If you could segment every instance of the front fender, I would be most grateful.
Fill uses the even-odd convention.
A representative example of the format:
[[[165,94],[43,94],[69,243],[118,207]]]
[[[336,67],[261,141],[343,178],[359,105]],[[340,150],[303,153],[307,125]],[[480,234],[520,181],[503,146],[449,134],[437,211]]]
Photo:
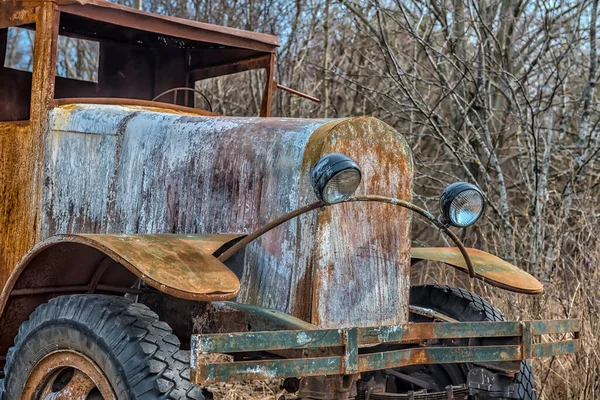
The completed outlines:
[[[173,296],[190,300],[207,301],[227,300],[236,296],[240,288],[239,280],[233,272],[219,261],[214,254],[245,235],[235,234],[196,234],[192,235],[158,234],[153,235],[137,234],[130,235],[122,234],[70,234],[56,236],[40,242],[24,256],[11,275],[0,296],[0,316],[10,295],[19,295],[31,292],[31,294],[76,292],[76,288],[83,286],[89,287],[89,293],[93,292],[101,277],[93,278],[98,271],[102,275],[104,260],[109,259],[125,268],[151,286]]]
[[[473,264],[475,274],[477,278],[499,288],[526,294],[538,294],[543,292],[543,286],[536,278],[524,271],[494,255],[476,249],[466,248]],[[440,248],[411,248],[411,264],[413,265],[421,261],[426,260],[442,262],[456,268],[461,271],[467,273],[468,271],[464,258],[458,248],[452,247],[444,247]]]
[[[125,293],[138,278],[160,291],[179,298],[200,301],[215,301],[231,299],[239,293],[240,285],[237,276],[216,258],[217,254],[245,235],[231,234],[151,234],[69,234],[52,237],[39,243],[24,256],[13,271],[0,295],[0,357],[7,352],[20,325],[38,305],[60,295],[76,293]]]

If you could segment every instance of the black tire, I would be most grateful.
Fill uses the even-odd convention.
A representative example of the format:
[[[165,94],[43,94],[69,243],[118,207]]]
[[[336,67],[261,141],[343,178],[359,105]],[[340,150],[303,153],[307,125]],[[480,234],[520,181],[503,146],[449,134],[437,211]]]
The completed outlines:
[[[499,310],[492,306],[488,301],[477,295],[465,289],[440,285],[418,285],[410,287],[410,304],[416,306],[432,309],[459,321],[504,321],[505,319]],[[514,398],[521,400],[537,400],[537,394],[534,388],[534,374],[531,366],[529,362],[523,361],[520,368],[520,372],[516,377]]]
[[[74,350],[86,356],[98,365],[110,383],[119,400],[149,399],[190,400],[205,400],[201,387],[190,385],[189,376],[189,351],[180,350],[180,342],[167,324],[158,320],[158,316],[147,307],[120,297],[97,295],[72,295],[54,298],[47,303],[40,305],[21,326],[14,345],[8,352],[5,367],[5,400],[18,400],[32,368],[41,358],[50,352],[58,350]]]

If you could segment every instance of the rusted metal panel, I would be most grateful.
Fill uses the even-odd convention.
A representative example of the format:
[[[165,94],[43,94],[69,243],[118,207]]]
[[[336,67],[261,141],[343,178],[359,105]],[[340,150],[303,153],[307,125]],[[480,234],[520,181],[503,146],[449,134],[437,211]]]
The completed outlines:
[[[338,327],[380,325],[395,325],[405,322],[408,314],[408,305],[411,215],[409,211],[392,205],[372,203],[350,203],[328,208],[319,213],[318,224],[314,241],[316,248],[314,256],[312,322],[317,325],[331,328]],[[309,141],[304,158],[304,173],[323,155],[330,153],[343,153],[354,159],[361,167],[362,181],[355,195],[380,194],[408,201],[412,198],[413,163],[411,150],[403,137],[385,123],[372,118],[358,118],[351,120],[345,120],[314,134]]]
[[[205,233],[250,232],[268,221],[315,200],[308,177],[310,168],[326,152],[345,152],[362,164],[364,177],[360,192],[390,193],[409,200],[412,163],[409,150],[403,138],[386,125],[372,118],[336,121],[246,118],[202,117],[169,114],[115,106],[72,105],[53,109],[46,164],[46,184],[42,228],[44,237],[62,233]],[[324,327],[349,324],[364,325],[400,323],[406,320],[408,288],[409,213],[392,206],[354,204],[340,206],[333,219],[328,211],[308,214],[268,233],[246,248],[240,301],[285,312]],[[331,271],[331,277],[313,275],[312,260],[320,271]],[[314,312],[311,293],[315,295],[315,308],[329,302],[330,306]],[[381,164],[392,172],[384,177],[379,173]],[[347,228],[358,223],[364,227],[354,233]]]
[[[44,138],[47,131],[47,111],[49,102],[52,96],[52,84],[47,84],[54,81],[55,65],[49,62],[56,50],[56,42],[52,39],[57,36],[58,18],[52,3],[31,3],[22,5],[26,11],[23,18],[35,12],[36,32],[34,47],[33,68],[31,88],[30,120],[26,123],[0,123],[0,284],[2,288],[0,295],[0,304],[5,304],[9,294],[5,283],[20,258],[39,240],[40,218],[41,178],[44,155],[43,150]],[[22,315],[19,310],[26,309],[28,305],[15,303],[0,309],[1,314],[0,323],[0,354],[4,354],[13,341],[14,334],[13,321],[23,321],[28,314]],[[8,2],[13,5],[21,2]]]
[[[325,122],[317,120],[269,120],[254,118],[207,118],[175,115],[114,106],[75,105],[54,109],[52,132],[49,138],[44,220],[42,224],[45,238],[59,233],[80,232],[113,233],[208,233],[249,232],[266,222],[297,207],[312,196],[309,184],[299,190],[299,179],[304,148],[311,133]],[[312,248],[312,236],[306,233],[300,241],[299,232],[311,232],[315,216],[311,215],[271,233],[246,249],[246,265],[252,265],[252,270],[246,269],[241,296],[243,302],[281,310],[297,316],[295,301],[307,298],[298,294],[311,286],[306,271]],[[297,287],[301,278],[307,286]],[[257,282],[247,277],[262,276]],[[300,318],[310,315],[309,308]]]
[[[206,301],[214,301],[232,298],[239,292],[239,281],[233,272],[215,258],[212,254],[232,240],[238,239],[238,235],[89,235],[65,235],[53,237],[39,243],[19,264],[7,285],[9,288],[16,283],[19,274],[36,256],[55,244],[68,242],[82,244],[99,250],[111,259],[127,268],[136,275],[155,288],[181,298]]]
[[[56,99],[51,102],[53,107],[67,106],[73,104],[93,104],[116,105],[121,105],[133,107],[140,107],[144,110],[149,111],[166,112],[164,113],[174,112],[182,114],[210,116],[216,116],[218,114],[204,110],[174,104],[152,101],[135,99],[113,98],[96,98],[66,98]]]
[[[36,16],[37,8],[35,4],[27,2],[15,0],[2,0],[0,3],[0,29],[24,25],[31,24],[36,22]]]
[[[102,0],[46,0],[58,4],[61,11],[78,15],[88,18],[128,27],[155,32],[166,35],[222,45],[275,53],[279,40],[274,36],[266,34],[246,31],[237,29],[162,15],[154,14]]]
[[[389,327],[353,328],[301,331],[260,332],[228,334],[196,335],[192,336],[192,381],[198,384],[244,379],[256,379],[327,375],[344,375],[413,365],[474,362],[484,363],[520,360],[533,357],[545,357],[576,352],[579,344],[579,339],[564,340],[551,343],[534,344],[532,335],[524,335],[520,323],[503,321],[498,322],[444,323],[420,323]],[[272,350],[321,348],[343,346],[343,355],[328,355],[296,359],[209,363],[204,358],[207,353],[232,353],[248,351],[267,351]],[[457,347],[421,347],[413,341],[416,337],[422,342],[432,339],[465,338],[517,338],[522,344],[514,345],[508,339],[505,345]],[[579,328],[575,320],[557,321],[534,321],[525,321],[525,325],[532,326],[535,322],[540,330],[536,335],[573,332],[576,336]],[[359,347],[401,342],[415,346],[399,350],[361,354]],[[533,348],[533,354],[526,354],[524,348]],[[519,370],[514,370],[506,371],[514,374]]]
[[[34,163],[30,155],[34,145],[31,136],[29,123],[0,123],[0,283],[4,284],[19,259],[35,243],[35,232],[32,228],[35,224],[35,206],[32,187]],[[30,228],[24,231],[24,226],[28,226]]]
[[[296,330],[311,331],[319,328],[307,322],[276,310],[270,309],[229,301],[219,301],[207,303],[202,313],[196,314],[193,319],[194,332],[205,334],[230,332],[265,331]]]
[[[475,249],[467,249],[472,261],[476,277],[494,286],[513,291],[528,294],[538,294],[543,292],[543,286],[538,280],[526,272],[505,261],[494,255]],[[457,248],[445,247],[441,248],[411,248],[411,256],[414,262],[422,260],[429,260],[442,262],[466,272],[467,268],[463,256]]]

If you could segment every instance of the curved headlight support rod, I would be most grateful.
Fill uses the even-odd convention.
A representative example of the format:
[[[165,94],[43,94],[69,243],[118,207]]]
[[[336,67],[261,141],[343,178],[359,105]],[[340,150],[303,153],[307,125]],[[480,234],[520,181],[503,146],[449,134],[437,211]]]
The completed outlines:
[[[329,204],[319,201],[315,202],[291,212],[269,222],[256,230],[236,243],[220,255],[218,258],[221,262],[224,262],[247,245],[274,228],[294,218],[319,208],[340,204],[354,202],[377,202],[390,204],[406,208],[415,212],[431,222],[435,226],[446,234],[455,244],[460,251],[464,259],[468,269],[469,277],[474,278],[475,274],[473,265],[469,255],[464,245],[457,235],[430,213],[422,208],[412,203],[391,197],[375,195],[365,195],[361,196],[353,196],[343,201],[333,204]]]

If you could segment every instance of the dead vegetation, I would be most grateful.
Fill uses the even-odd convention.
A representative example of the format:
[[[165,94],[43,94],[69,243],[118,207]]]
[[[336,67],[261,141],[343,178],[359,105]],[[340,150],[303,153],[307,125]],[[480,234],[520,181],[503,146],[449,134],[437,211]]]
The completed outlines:
[[[215,399],[226,400],[268,400],[275,399],[279,400],[296,399],[294,395],[288,394],[285,390],[281,389],[281,382],[277,379],[272,381],[259,381],[232,383],[216,385],[208,388],[213,394]]]
[[[546,293],[535,298],[512,294],[476,283],[474,290],[492,300],[510,319],[551,318],[582,318],[583,348],[577,356],[536,361],[537,387],[542,399],[594,399],[600,397],[599,263],[600,173],[600,117],[595,87],[598,73],[597,41],[598,1],[456,1],[342,0],[338,2],[311,0],[142,0],[146,10],[278,35],[281,39],[276,80],[284,85],[323,97],[320,105],[279,92],[275,99],[275,115],[295,117],[336,117],[369,114],[379,117],[406,135],[414,150],[417,167],[414,201],[436,213],[438,196],[444,186],[459,179],[477,183],[487,194],[488,208],[484,220],[462,234],[468,245],[499,255],[535,275],[544,283]],[[257,74],[233,86],[223,79],[204,86],[217,112],[256,115],[262,85]],[[414,281],[439,281],[470,286],[449,269],[431,266],[415,272]],[[280,395],[277,385],[232,386],[233,398],[275,398]],[[415,220],[414,245],[438,245],[439,235]]]

